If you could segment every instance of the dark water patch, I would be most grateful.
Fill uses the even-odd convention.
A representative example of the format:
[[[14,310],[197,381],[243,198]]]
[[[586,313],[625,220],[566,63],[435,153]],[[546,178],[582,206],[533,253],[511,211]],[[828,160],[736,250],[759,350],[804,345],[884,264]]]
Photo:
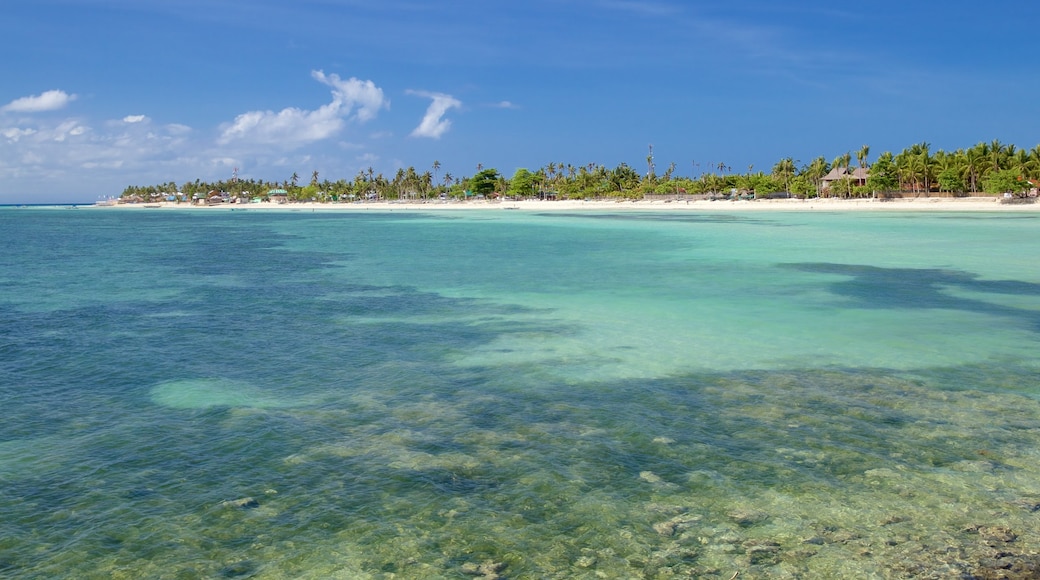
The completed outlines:
[[[832,293],[850,300],[850,307],[868,309],[950,309],[1024,320],[1034,332],[1040,332],[1040,315],[1035,310],[1001,305],[998,298],[991,302],[958,297],[947,293],[945,289],[952,288],[964,291],[999,295],[1030,296],[1040,295],[1040,284],[1015,280],[980,280],[976,275],[954,270],[901,268],[884,268],[873,266],[824,263],[781,264],[781,267],[812,273],[835,274],[851,278],[831,283],[827,286]]]
[[[975,221],[979,222],[996,220],[1002,222],[1024,220],[1030,221],[1040,219],[1040,216],[1025,214],[1012,214],[1000,212],[961,212],[957,213],[942,213],[931,217],[931,219],[946,221]]]
[[[260,571],[260,567],[256,562],[249,560],[243,560],[223,566],[219,571],[220,578],[245,578],[252,577]]]
[[[658,223],[729,224],[742,223],[764,225],[782,225],[773,221],[744,215],[697,213],[674,213],[665,211],[657,212],[625,212],[621,213],[599,212],[559,213],[547,213],[535,214],[544,217],[564,217],[578,220],[637,221],[660,222]]]
[[[440,469],[433,470],[423,470],[407,478],[415,481],[422,485],[427,485],[442,493],[450,495],[463,494],[463,495],[484,493],[498,489],[499,481],[491,477],[486,477]]]

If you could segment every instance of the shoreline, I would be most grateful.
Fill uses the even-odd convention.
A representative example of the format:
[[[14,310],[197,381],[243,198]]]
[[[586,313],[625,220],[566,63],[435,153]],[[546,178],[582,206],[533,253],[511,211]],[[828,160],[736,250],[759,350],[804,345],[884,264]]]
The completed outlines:
[[[679,200],[590,201],[578,200],[543,201],[539,200],[499,201],[448,201],[406,202],[390,201],[343,203],[275,203],[221,204],[204,206],[172,202],[79,206],[88,208],[125,209],[225,211],[233,210],[358,212],[415,211],[425,212],[438,211],[513,210],[545,212],[558,211],[709,211],[713,212],[748,211],[983,211],[1006,212],[1040,212],[1040,202],[1000,203],[1000,198],[972,197],[968,198],[909,198],[882,200],[868,199],[821,199],[743,200],[739,201]]]

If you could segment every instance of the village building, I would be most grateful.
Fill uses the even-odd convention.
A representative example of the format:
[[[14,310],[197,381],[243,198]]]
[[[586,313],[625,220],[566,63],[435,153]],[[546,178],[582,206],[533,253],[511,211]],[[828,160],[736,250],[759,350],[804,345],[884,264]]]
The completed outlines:
[[[268,191],[268,198],[270,202],[283,204],[288,202],[288,194],[287,190],[283,189],[273,189]]]
[[[830,191],[832,183],[848,178],[852,181],[852,187],[865,186],[869,175],[869,170],[863,167],[859,167],[852,169],[845,167],[834,167],[827,175],[822,178],[821,182],[823,191]]]

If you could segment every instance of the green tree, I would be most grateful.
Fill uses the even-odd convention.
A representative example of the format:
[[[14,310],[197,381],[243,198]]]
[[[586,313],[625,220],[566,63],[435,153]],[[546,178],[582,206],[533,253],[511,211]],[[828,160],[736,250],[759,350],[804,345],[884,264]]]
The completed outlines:
[[[796,169],[796,163],[790,156],[782,159],[773,166],[772,171],[773,178],[783,183],[785,191],[791,191],[791,179],[794,177]]]
[[[525,168],[518,168],[514,174],[508,185],[507,194],[514,197],[528,197],[535,194],[535,175]]]
[[[807,198],[814,197],[817,193],[817,186],[805,175],[796,175],[788,182],[788,190],[797,197],[805,199]]]
[[[815,195],[819,195],[822,188],[822,180],[831,169],[824,156],[819,156],[813,160],[810,164],[803,169],[802,174],[806,176],[812,183],[815,189]]]
[[[878,193],[885,193],[893,191],[897,189],[899,184],[897,171],[892,153],[885,151],[872,166],[866,181],[866,185],[876,198]]]
[[[964,191],[965,187],[964,182],[959,173],[955,168],[951,167],[941,171],[937,177],[937,183],[941,192],[959,192]]]
[[[984,179],[984,187],[986,192],[995,194],[1004,193],[1013,193],[1018,194],[1027,190],[1029,186],[1028,182],[1021,180],[1015,170],[1011,169],[1003,169],[1005,170],[991,171]]]
[[[867,158],[868,158],[870,149],[869,145],[864,145],[857,151],[856,155],[858,166],[865,169],[869,167],[866,162]]]
[[[496,169],[490,168],[481,170],[470,179],[470,190],[476,195],[480,195],[487,196],[494,193],[497,182],[500,176]]]

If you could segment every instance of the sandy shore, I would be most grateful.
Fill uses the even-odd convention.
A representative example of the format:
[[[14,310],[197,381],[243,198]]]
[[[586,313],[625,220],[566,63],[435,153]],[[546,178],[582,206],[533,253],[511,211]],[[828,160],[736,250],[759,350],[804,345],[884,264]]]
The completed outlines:
[[[1005,212],[1040,212],[1040,203],[1001,203],[995,198],[909,198],[888,200],[854,199],[845,200],[828,198],[807,200],[693,201],[588,201],[577,200],[545,201],[532,200],[518,201],[471,201],[463,202],[441,201],[413,202],[303,203],[280,204],[272,203],[228,204],[201,206],[170,202],[105,206],[120,209],[148,209],[152,210],[187,209],[203,211],[251,210],[312,211],[367,211],[376,212],[399,211],[425,211],[512,210],[544,212],[551,211],[684,211],[707,212],[756,211],[982,211]]]

